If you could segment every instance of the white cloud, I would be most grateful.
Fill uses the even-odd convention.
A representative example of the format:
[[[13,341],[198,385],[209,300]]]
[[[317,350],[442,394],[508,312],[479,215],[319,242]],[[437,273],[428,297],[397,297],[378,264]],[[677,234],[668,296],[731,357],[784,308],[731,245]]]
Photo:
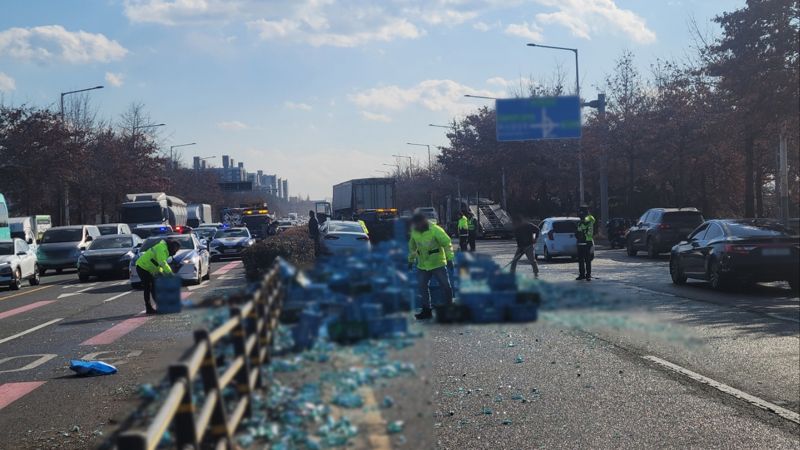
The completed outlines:
[[[124,75],[120,73],[105,72],[105,78],[106,82],[112,86],[117,87],[121,87],[124,83]]]
[[[624,34],[635,42],[642,44],[648,44],[656,41],[656,33],[648,28],[644,19],[630,10],[621,8],[612,0],[535,0],[539,4],[558,9],[554,12],[536,14],[536,20],[538,24],[559,25],[568,29],[574,36],[585,39],[591,39],[592,35],[608,29]]]
[[[509,24],[505,29],[505,34],[518,37],[533,41],[539,41],[543,39],[541,27],[534,23],[530,24],[526,22],[518,24]]]
[[[247,26],[256,33],[260,39],[269,41],[283,39],[311,45],[315,47],[327,46],[340,47],[354,47],[374,42],[388,42],[398,39],[417,39],[425,32],[404,18],[390,18],[384,23],[362,31],[323,32],[308,23],[297,20],[283,18],[279,21],[273,21],[262,19],[248,22]]]
[[[223,121],[216,124],[217,128],[226,131],[240,131],[244,130],[249,129],[248,125],[240,121],[232,120],[234,121]]]
[[[109,39],[102,34],[95,34],[82,31],[69,31],[59,25],[48,25],[29,28],[11,28],[0,32],[0,56],[9,56],[16,59],[43,62],[58,60],[74,63],[105,62],[122,59],[129,51],[116,41]]]
[[[464,98],[464,94],[494,97],[500,96],[501,93],[485,90],[476,89],[451,80],[426,80],[406,89],[396,85],[373,88],[350,95],[348,99],[361,108],[376,111],[399,111],[414,105],[420,106],[431,111],[446,112],[451,115],[458,115],[475,108],[475,103]]]
[[[486,80],[486,83],[489,85],[504,87],[508,87],[509,86],[518,84],[519,80],[511,80],[503,78],[504,77],[493,77]]]
[[[494,28],[494,25],[492,25],[482,21],[478,21],[478,22],[473,23],[472,28],[478,31],[485,32],[489,31]]]
[[[362,117],[366,120],[373,121],[388,123],[393,120],[388,115],[366,111],[361,111],[360,113]]]
[[[243,2],[234,0],[125,0],[124,12],[131,22],[148,23],[154,23],[164,25],[192,24],[214,22],[222,20],[230,20],[239,14]]]
[[[299,102],[286,101],[285,103],[284,101],[284,105],[287,109],[307,111],[311,111],[313,109],[311,105],[305,103]]]
[[[13,78],[2,72],[0,72],[0,92],[9,92],[15,90],[16,86]]]

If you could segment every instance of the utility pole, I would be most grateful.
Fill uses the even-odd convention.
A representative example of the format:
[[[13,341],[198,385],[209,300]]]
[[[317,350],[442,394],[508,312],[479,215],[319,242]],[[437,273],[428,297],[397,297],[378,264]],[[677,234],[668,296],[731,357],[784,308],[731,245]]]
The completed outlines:
[[[603,134],[603,139],[601,139],[601,153],[600,188],[601,206],[600,223],[603,224],[610,220],[609,214],[608,181],[608,151],[605,138],[607,129],[606,126],[606,98],[605,94],[598,94],[597,103],[598,117]],[[600,226],[601,233],[605,233],[605,227]]]
[[[507,213],[507,206],[506,185],[506,175],[505,168],[502,168],[501,176],[502,188],[502,202],[503,208]]]

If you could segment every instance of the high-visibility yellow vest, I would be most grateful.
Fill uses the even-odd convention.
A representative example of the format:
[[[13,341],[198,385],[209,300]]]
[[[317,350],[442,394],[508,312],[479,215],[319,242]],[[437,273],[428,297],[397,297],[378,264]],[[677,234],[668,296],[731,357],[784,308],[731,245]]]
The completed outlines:
[[[167,244],[165,240],[161,240],[151,248],[141,253],[136,263],[136,266],[141,268],[152,274],[160,273],[171,274],[172,270],[168,264],[167,261],[170,255]]]
[[[451,240],[445,231],[439,226],[434,224],[430,224],[428,230],[421,232],[416,230],[412,230],[408,245],[409,249],[408,261],[411,263],[416,262],[419,269],[429,271],[445,266],[448,261],[452,261],[454,256]]]

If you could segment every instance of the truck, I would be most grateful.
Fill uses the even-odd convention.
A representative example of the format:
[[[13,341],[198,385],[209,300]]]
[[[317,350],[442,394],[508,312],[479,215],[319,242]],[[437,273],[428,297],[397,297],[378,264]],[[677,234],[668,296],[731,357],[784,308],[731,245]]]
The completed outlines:
[[[212,222],[212,209],[210,204],[195,204],[197,203],[187,205],[187,225],[193,228],[196,228],[206,223]]]
[[[25,216],[23,217],[17,217],[9,218],[8,222],[12,239],[13,238],[19,238],[25,240],[30,245],[35,245],[38,239],[37,236],[36,226],[34,217],[30,216]]]
[[[483,238],[495,237],[500,238],[507,238],[513,235],[513,228],[512,221],[508,213],[496,202],[488,198],[464,197],[460,198],[447,196],[442,209],[445,220],[440,223],[450,235],[457,235],[457,222],[461,215],[461,211],[468,208],[478,220],[477,236]]]
[[[181,199],[162,192],[154,193],[139,193],[126,195],[126,201],[120,205],[120,221],[127,224],[132,228],[142,225],[169,225],[173,228],[187,225],[187,210],[186,203]]]
[[[253,238],[261,240],[266,238],[269,232],[269,228],[273,219],[266,203],[259,205],[252,205],[248,207],[244,207],[241,212],[241,222],[250,232]]]
[[[37,237],[37,241],[41,241],[43,236],[46,231],[52,227],[52,221],[50,215],[36,215],[35,218],[36,229]]]
[[[341,220],[361,220],[365,222],[369,231],[370,240],[374,243],[389,239],[393,235],[394,221],[397,217],[395,186],[395,178],[376,178],[353,179],[333,186],[332,212],[333,218]]]

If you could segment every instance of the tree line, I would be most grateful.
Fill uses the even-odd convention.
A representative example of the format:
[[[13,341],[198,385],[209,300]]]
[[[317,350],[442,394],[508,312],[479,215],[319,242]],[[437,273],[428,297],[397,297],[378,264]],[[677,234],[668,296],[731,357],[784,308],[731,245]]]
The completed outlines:
[[[638,217],[645,209],[658,206],[699,207],[708,217],[776,217],[775,187],[778,170],[776,154],[781,134],[788,140],[791,215],[798,217],[800,170],[798,160],[800,59],[798,55],[800,28],[800,4],[795,0],[748,0],[743,8],[717,16],[714,20],[722,28],[719,36],[710,40],[695,31],[695,45],[686,61],[659,61],[652,65],[650,77],[638,72],[633,53],[625,51],[598,90],[606,93],[608,102],[605,116],[593,111],[584,116],[582,145],[586,202],[597,212],[600,206],[600,167],[607,158],[611,217]],[[494,110],[484,106],[462,118],[454,119],[447,135],[449,142],[442,150],[434,169],[401,176],[399,181],[402,200],[414,204],[426,204],[434,197],[452,196],[457,183],[463,193],[501,200],[504,186],[509,210],[535,217],[574,213],[578,205],[578,143],[573,141],[496,142]],[[520,97],[566,95],[563,76],[559,74],[547,84],[531,83],[515,94]]]
[[[218,206],[224,202],[216,176],[209,172],[197,173],[172,162],[162,153],[157,133],[143,105],[133,103],[115,122],[99,121],[85,96],[79,96],[67,103],[64,114],[45,108],[0,105],[0,191],[6,196],[12,216],[49,214],[56,225],[65,223],[63,206],[67,204],[70,223],[98,223],[118,221],[118,208],[128,193],[149,192],[167,192],[188,202],[209,203]]]

